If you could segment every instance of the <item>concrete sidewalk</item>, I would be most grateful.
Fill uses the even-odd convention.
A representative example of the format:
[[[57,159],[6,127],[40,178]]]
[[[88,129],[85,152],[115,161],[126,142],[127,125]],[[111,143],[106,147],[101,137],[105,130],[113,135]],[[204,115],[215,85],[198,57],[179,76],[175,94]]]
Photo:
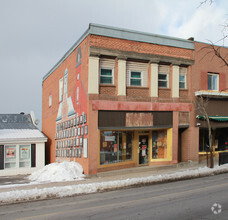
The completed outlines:
[[[5,177],[0,177],[0,192],[7,192],[17,190],[27,190],[36,188],[38,189],[54,187],[63,186],[94,183],[104,182],[117,180],[121,180],[133,178],[147,177],[148,176],[163,174],[171,174],[177,172],[188,170],[197,169],[200,167],[205,167],[205,163],[201,164],[194,162],[188,162],[184,163],[181,163],[173,165],[159,166],[144,166],[124,169],[105,172],[99,173],[95,176],[87,177],[83,180],[68,181],[60,182],[43,183],[35,184],[30,182],[27,178],[28,175],[9,176]]]

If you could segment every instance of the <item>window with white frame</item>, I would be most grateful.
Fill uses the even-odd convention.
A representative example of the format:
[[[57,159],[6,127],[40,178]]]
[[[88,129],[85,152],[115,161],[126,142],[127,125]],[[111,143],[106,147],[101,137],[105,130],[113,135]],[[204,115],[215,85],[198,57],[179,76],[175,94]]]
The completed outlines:
[[[142,86],[142,74],[143,76],[142,72],[138,71],[130,71],[130,86]]]
[[[212,90],[217,91],[219,86],[219,75],[217,74],[212,73],[208,73],[208,90]]]
[[[180,70],[179,79],[179,88],[182,89],[186,89],[187,87],[187,68],[182,68],[181,66]]]
[[[167,65],[159,65],[158,72],[158,87],[161,88],[169,88],[169,66]]]
[[[19,148],[19,152],[20,156],[19,159],[20,159],[19,163],[19,167],[30,167],[31,165],[31,146],[29,145],[20,145]]]
[[[100,71],[100,84],[113,84],[113,69],[103,68],[101,68]]]
[[[115,63],[115,59],[113,59],[101,58],[100,61],[100,71],[99,76],[100,84],[112,84],[110,85],[114,84],[114,73]]]
[[[163,88],[169,88],[168,84],[169,80],[169,75],[164,73],[159,73],[158,76],[158,87]]]
[[[60,103],[63,99],[63,79],[62,77],[59,81],[59,101]]]
[[[16,145],[5,145],[5,168],[16,168],[16,155],[17,157],[16,153],[17,153],[16,149]]]
[[[146,87],[148,86],[148,73],[149,65],[148,63],[140,62],[127,61],[126,64],[126,85],[129,86]]]

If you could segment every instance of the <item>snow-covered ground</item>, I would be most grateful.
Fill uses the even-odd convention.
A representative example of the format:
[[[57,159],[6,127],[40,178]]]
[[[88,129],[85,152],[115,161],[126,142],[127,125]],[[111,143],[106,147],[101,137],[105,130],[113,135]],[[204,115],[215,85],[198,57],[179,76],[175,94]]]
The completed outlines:
[[[102,191],[106,190],[122,188],[124,187],[145,184],[149,184],[180,180],[183,179],[195,178],[197,177],[217,174],[225,172],[228,172],[228,164],[224,165],[218,166],[212,169],[206,167],[190,170],[181,171],[169,174],[155,175],[147,176],[139,178],[131,178],[119,180],[107,181],[102,181],[102,177],[100,182],[88,183],[78,183],[73,185],[50,187],[39,189],[35,188],[26,190],[17,190],[5,192],[0,193],[0,203],[11,203],[19,201],[26,201],[39,199],[43,199],[53,197],[61,197],[93,193]],[[40,179],[34,177],[35,181],[47,182],[52,180],[48,180],[41,176],[48,176],[47,174],[43,174],[40,172]],[[52,169],[56,170],[55,176],[55,180],[62,180],[58,175],[58,169]],[[70,164],[65,164],[64,166],[69,168]],[[62,175],[62,171],[61,171],[59,175]],[[82,178],[81,173],[79,178]],[[34,176],[39,175],[39,174],[34,174]],[[54,166],[58,166],[56,163]],[[46,169],[49,170],[49,168]],[[76,179],[78,178],[74,177]]]

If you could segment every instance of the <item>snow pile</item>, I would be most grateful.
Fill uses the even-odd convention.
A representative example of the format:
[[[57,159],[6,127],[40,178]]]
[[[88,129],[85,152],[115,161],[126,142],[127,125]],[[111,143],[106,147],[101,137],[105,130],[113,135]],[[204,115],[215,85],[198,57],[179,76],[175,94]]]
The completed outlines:
[[[126,187],[133,186],[149,184],[154,184],[164,182],[195,178],[203,176],[207,176],[222,173],[228,172],[228,164],[226,164],[221,166],[217,166],[212,169],[205,167],[192,170],[186,170],[173,173],[169,174],[153,175],[139,178],[130,178],[122,180],[118,180],[102,182],[92,183],[78,184],[66,186],[53,187],[38,189],[37,188],[25,190],[17,190],[6,192],[0,193],[0,204],[17,202],[20,201],[26,201],[40,199],[44,199],[52,197],[57,197],[61,198],[61,197],[100,192],[112,189],[118,189]]]
[[[72,181],[76,180],[80,180],[84,179],[83,169],[81,165],[73,161],[71,162],[53,163],[45,166],[45,167],[31,174],[28,178],[31,181],[33,181],[37,183],[52,182]]]

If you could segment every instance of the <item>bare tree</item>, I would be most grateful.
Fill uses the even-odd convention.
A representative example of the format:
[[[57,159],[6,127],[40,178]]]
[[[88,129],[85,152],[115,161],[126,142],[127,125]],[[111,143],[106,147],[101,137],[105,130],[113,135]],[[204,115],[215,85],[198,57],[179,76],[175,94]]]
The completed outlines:
[[[207,107],[208,109],[209,99],[207,98],[205,98],[201,95],[196,97],[196,100],[194,104],[195,104],[196,112],[201,115],[206,122],[207,124],[208,130],[209,144],[210,162],[210,166],[208,167],[213,168],[214,166],[214,161],[213,150],[212,137],[211,126],[208,114]]]

